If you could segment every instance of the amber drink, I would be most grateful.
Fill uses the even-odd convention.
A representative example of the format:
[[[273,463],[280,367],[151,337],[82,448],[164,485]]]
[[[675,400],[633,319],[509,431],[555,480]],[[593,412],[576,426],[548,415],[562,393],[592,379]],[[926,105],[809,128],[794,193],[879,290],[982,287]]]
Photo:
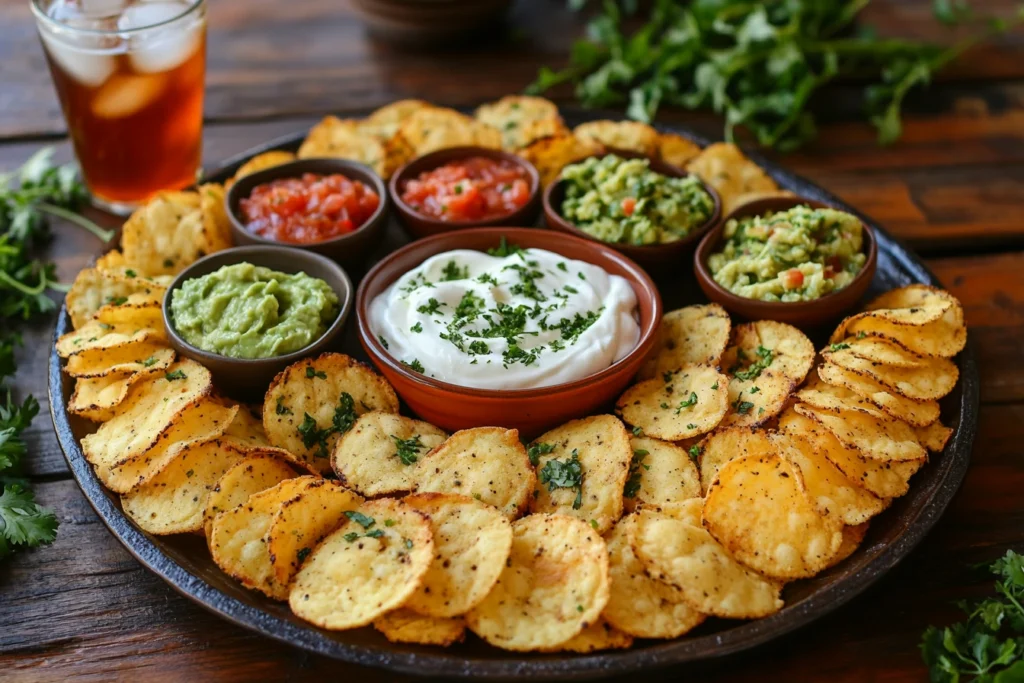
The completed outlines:
[[[32,0],[37,26],[85,183],[97,204],[124,214],[161,190],[184,188],[194,182],[200,166],[205,59],[205,6],[203,0],[174,1],[170,0]]]

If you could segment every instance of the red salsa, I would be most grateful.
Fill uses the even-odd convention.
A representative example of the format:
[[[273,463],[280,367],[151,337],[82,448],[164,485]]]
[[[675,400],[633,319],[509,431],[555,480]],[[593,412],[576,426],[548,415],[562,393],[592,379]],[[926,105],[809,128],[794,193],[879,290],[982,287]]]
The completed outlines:
[[[255,186],[247,199],[240,200],[240,211],[247,230],[264,238],[287,243],[315,243],[353,232],[369,219],[379,206],[380,198],[373,190],[358,180],[352,180],[340,174],[322,175],[307,173],[298,178],[283,178]]]
[[[510,214],[526,204],[530,197],[530,176],[522,166],[507,160],[496,160],[484,157],[470,157],[442,165],[406,182],[402,190],[401,199],[419,213],[445,221],[480,221]]]

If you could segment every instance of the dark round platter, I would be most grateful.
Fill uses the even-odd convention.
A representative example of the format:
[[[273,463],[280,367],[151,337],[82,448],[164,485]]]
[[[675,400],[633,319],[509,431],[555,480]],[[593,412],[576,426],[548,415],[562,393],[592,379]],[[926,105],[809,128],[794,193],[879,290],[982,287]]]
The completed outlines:
[[[812,579],[788,585],[783,594],[787,606],[768,618],[747,622],[710,620],[683,638],[670,641],[638,641],[632,649],[587,655],[559,654],[518,654],[495,649],[470,636],[464,644],[445,649],[391,643],[371,628],[338,632],[322,630],[294,617],[286,606],[244,589],[215,566],[200,536],[152,536],[141,531],[121,513],[119,498],[102,487],[80,450],[79,439],[94,429],[90,423],[68,414],[66,406],[74,386],[61,371],[61,359],[52,351],[48,368],[49,401],[56,434],[74,478],[103,522],[132,555],[188,599],[238,625],[296,647],[335,659],[414,674],[451,677],[583,680],[638,672],[647,669],[723,657],[766,643],[822,617],[858,595],[908,555],[939,519],[965,477],[978,422],[978,374],[971,341],[956,359],[961,374],[958,386],[942,403],[942,421],[956,430],[944,452],[937,455],[913,478],[909,493],[876,518],[859,550],[842,563]],[[867,297],[913,282],[941,284],[919,259],[880,226],[810,182],[756,156],[755,160],[783,187],[800,195],[846,208],[875,229],[878,240],[878,268]],[[665,310],[705,300],[691,272],[673,276],[670,288],[661,283]],[[296,150],[305,135],[304,131],[269,142],[233,158],[208,175],[209,180],[224,181],[250,156],[272,149]],[[372,263],[409,240],[392,217],[381,245],[361,268],[348,270],[355,283]],[[354,322],[350,322],[339,349],[365,361],[356,336]],[[598,116],[593,112],[562,110],[570,126]],[[70,318],[62,306],[56,325],[55,338],[71,329]],[[707,142],[683,127],[672,130],[703,144]],[[809,331],[818,346],[824,341],[821,331]]]

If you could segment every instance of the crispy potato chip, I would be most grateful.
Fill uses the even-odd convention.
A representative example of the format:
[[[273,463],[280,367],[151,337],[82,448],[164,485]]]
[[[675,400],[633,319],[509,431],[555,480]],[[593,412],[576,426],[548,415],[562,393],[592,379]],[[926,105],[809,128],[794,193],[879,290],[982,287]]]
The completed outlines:
[[[252,451],[246,454],[244,458],[225,472],[208,495],[204,515],[204,527],[206,538],[210,537],[213,518],[219,513],[237,508],[246,502],[250,496],[270,488],[283,481],[297,476],[295,470],[273,452]]]
[[[313,127],[297,152],[298,158],[313,158],[318,157],[341,158],[359,162],[368,166],[384,178],[388,178],[392,169],[387,168],[388,155],[383,141],[378,137],[362,129],[360,121],[352,119],[344,120],[328,115]]]
[[[702,491],[706,494],[722,466],[733,459],[746,456],[767,455],[775,452],[775,447],[765,432],[745,427],[733,427],[717,430],[708,436],[698,447],[700,455],[699,463],[700,479]]]
[[[810,577],[825,568],[837,553],[842,540],[841,524],[822,516],[808,497],[799,471],[777,454],[748,456],[734,459],[722,466],[705,499],[703,519],[706,528],[737,560],[768,577],[784,580]]]
[[[400,608],[379,617],[372,622],[374,628],[385,636],[388,641],[396,643],[407,643],[445,647],[464,640],[465,636],[465,621],[460,618],[441,618],[424,616],[404,608]]]
[[[573,652],[582,654],[613,649],[628,649],[634,641],[631,636],[620,631],[601,619],[585,627],[581,632],[569,640],[554,648],[542,650],[549,652]]]
[[[226,573],[242,583],[245,587],[258,590],[274,600],[285,600],[288,596],[288,589],[274,581],[272,564],[267,542],[267,536],[275,520],[277,513],[285,502],[294,498],[315,482],[323,481],[316,476],[304,476],[284,480],[265,490],[250,496],[244,504],[216,515],[213,519],[207,539],[213,561]]]
[[[850,354],[875,363],[904,368],[919,368],[928,364],[928,360],[903,348],[894,342],[880,338],[870,337],[859,338],[855,337],[848,337],[841,342],[832,344],[825,349],[825,353],[847,350]]]
[[[418,109],[410,114],[400,125],[398,132],[414,149],[417,157],[439,149],[469,145],[500,149],[502,141],[501,133],[498,129],[451,109],[433,106]]]
[[[367,496],[395,494],[413,490],[415,483],[416,462],[447,439],[448,434],[426,422],[411,419],[396,414],[374,411],[362,415],[348,432],[337,441],[331,456],[331,466],[343,484]]]
[[[633,454],[625,487],[624,498],[625,509],[631,511],[640,505],[664,506],[701,496],[700,476],[694,461],[686,450],[680,446],[648,437],[634,437],[629,439]]]
[[[726,349],[721,360],[722,367],[731,375],[741,380],[754,379],[765,369],[791,379],[795,385],[802,383],[813,365],[816,353],[812,342],[798,329],[788,324],[772,321],[757,321],[738,325],[733,329],[731,345]]]
[[[844,411],[837,415],[814,409],[805,404],[797,404],[794,409],[798,413],[814,420],[834,435],[840,443],[849,448],[855,449],[865,456],[879,460],[895,461],[921,460],[928,454],[918,441],[915,433],[911,427],[905,423],[897,420],[881,420],[865,414],[854,411]]]
[[[905,461],[885,461],[864,457],[859,451],[845,447],[829,432],[810,419],[790,409],[781,416],[779,423],[780,430],[786,433],[795,434],[809,441],[845,475],[859,486],[881,498],[890,499],[904,495],[909,489],[909,479],[926,463],[925,459]]]
[[[145,371],[126,375],[114,374],[96,378],[81,378],[76,380],[75,389],[68,403],[69,412],[94,422],[104,422],[113,418],[117,412],[116,408],[123,403],[132,384],[158,372],[162,372],[163,368],[150,368]]]
[[[535,166],[540,174],[542,185],[546,187],[557,180],[563,168],[569,164],[604,151],[604,147],[590,140],[583,140],[571,134],[564,133],[536,139],[516,153],[524,158]]]
[[[880,295],[868,303],[865,307],[866,311],[885,309],[906,309],[911,312],[930,311],[926,318],[920,318],[921,322],[931,322],[939,317],[934,311],[943,312],[951,306],[958,306],[959,302],[949,293],[941,289],[923,284],[913,284],[894,289]]]
[[[402,99],[378,108],[361,122],[361,129],[385,140],[391,139],[397,132],[402,122],[417,110],[431,107],[432,105],[422,100],[414,99]]]
[[[673,133],[659,133],[657,141],[657,154],[663,161],[679,167],[683,167],[701,152],[701,146],[689,139]]]
[[[124,303],[108,303],[100,307],[95,313],[94,320],[111,325],[132,325],[139,328],[146,328],[163,329],[163,316],[162,311],[163,289],[159,291],[139,292],[128,295]]]
[[[868,530],[870,522],[865,522],[858,525],[846,526],[842,529],[843,539],[837,554],[832,560],[830,567],[837,565],[852,555],[858,548],[862,542]]]
[[[920,367],[901,367],[885,365],[867,360],[852,354],[850,350],[845,349],[836,351],[826,351],[823,355],[830,362],[859,374],[870,378],[891,390],[907,398],[918,401],[937,400],[953,390],[959,375],[959,370],[953,362],[946,358],[932,358]]]
[[[888,503],[861,487],[847,476],[819,450],[811,439],[788,432],[773,436],[772,440],[777,446],[777,452],[788,462],[800,472],[806,493],[821,516],[839,520],[845,525],[856,525],[865,522],[885,509]]]
[[[105,353],[117,348],[147,341],[165,340],[166,336],[162,326],[158,328],[139,327],[126,324],[108,324],[95,319],[86,323],[80,328],[61,336],[56,342],[55,347],[59,355],[64,358],[90,351],[90,355],[100,361]]]
[[[501,132],[502,145],[505,149],[514,150],[519,149],[537,138],[562,132],[567,130],[555,104],[545,98],[519,95],[508,95],[497,101],[485,104],[477,108],[474,115],[476,120],[489,125]]]
[[[227,213],[225,202],[225,187],[217,183],[207,183],[198,186],[197,191],[200,196],[200,207],[202,215],[205,244],[204,248],[207,254],[233,247],[233,241],[230,218]]]
[[[796,398],[816,409],[839,414],[843,411],[849,410],[856,411],[881,419],[887,419],[887,414],[873,403],[863,398],[847,388],[828,384],[821,380],[816,373],[812,373],[805,387],[796,393]]]
[[[155,444],[138,455],[118,458],[113,463],[96,466],[97,477],[111,490],[120,493],[126,493],[148,481],[169,462],[177,457],[180,452],[194,444],[220,438],[236,412],[237,407],[225,407],[206,396],[188,405],[176,413]]]
[[[628,389],[617,401],[616,410],[628,424],[641,428],[646,435],[670,441],[685,439],[709,432],[717,426],[728,410],[729,379],[711,365],[689,364],[666,375],[641,382]]]
[[[116,249],[109,251],[97,258],[94,267],[99,270],[122,268],[127,266],[123,253],[119,250]]]
[[[633,454],[628,433],[620,420],[611,415],[598,415],[568,422],[540,436],[530,447],[531,452],[539,452],[534,461],[538,475],[538,482],[530,506],[531,512],[558,513],[578,518],[590,524],[600,533],[606,532],[623,513],[623,494]],[[564,470],[571,469],[576,461],[581,473],[577,486],[564,487]]]
[[[294,497],[283,503],[267,533],[266,541],[272,567],[271,582],[283,589],[287,588],[305,558],[320,541],[340,524],[344,512],[355,510],[365,501],[360,495],[345,488],[336,482],[318,478],[307,485]]]
[[[306,560],[296,576],[289,595],[289,605],[297,616],[323,628],[339,630],[364,626],[402,605],[417,589],[432,560],[433,546],[429,522],[418,512],[396,500],[382,499],[364,503],[344,525],[327,536]]]
[[[208,395],[212,389],[211,375],[204,367],[193,361],[184,359],[171,366],[170,372],[147,378],[131,387],[123,408],[115,418],[106,422],[95,432],[84,437],[80,443],[87,460],[96,467],[101,468],[136,457],[155,446],[180,411]]]
[[[928,425],[938,419],[940,407],[937,401],[914,401],[889,390],[868,376],[862,375],[827,362],[818,368],[818,374],[824,382],[834,386],[843,387],[868,400],[890,416],[918,427]]]
[[[243,177],[259,171],[289,163],[297,158],[295,154],[291,152],[282,150],[270,150],[270,151],[254,156],[241,165],[235,173],[231,181],[234,182]]]
[[[731,322],[727,312],[716,303],[701,305],[692,305],[665,314],[662,319],[656,350],[640,369],[638,379],[649,379],[692,363],[718,366],[729,341],[731,328]]]
[[[704,621],[705,615],[690,607],[677,589],[646,574],[643,563],[634,554],[630,541],[630,533],[635,533],[637,514],[630,514],[620,519],[606,537],[609,556],[610,596],[602,615],[607,622],[625,633],[641,638],[675,638],[691,630]],[[700,524],[698,511],[697,525]]]
[[[70,357],[65,365],[64,370],[68,375],[79,378],[96,378],[108,376],[123,376],[135,373],[169,368],[174,360],[176,352],[159,341],[151,342],[131,342],[109,350],[101,348],[87,349],[80,353]]]
[[[577,635],[587,626],[596,622],[609,597],[608,551],[602,538],[586,523],[565,515],[535,514],[514,522],[511,553],[495,586],[480,604],[466,614],[467,625],[476,634],[494,646],[509,650],[524,651],[556,647]]]
[[[678,589],[683,600],[700,613],[726,618],[747,619],[763,617],[778,611],[783,605],[780,595],[780,585],[741,565],[703,528],[652,510],[640,510],[636,515],[635,527],[628,533],[632,551],[641,562],[646,573],[655,580],[668,583]]]
[[[498,509],[469,497],[453,494],[421,493],[404,497],[403,503],[422,513],[429,519],[434,545],[434,558],[419,587],[403,606],[417,613],[433,617],[452,617],[463,614],[481,602],[494,585],[504,568],[512,543],[512,528],[510,522]]]
[[[644,155],[653,156],[657,155],[658,151],[659,136],[656,130],[647,124],[641,122],[625,120],[621,121],[603,120],[585,122],[573,128],[573,134],[582,140],[598,144],[609,148],[637,152]]]
[[[832,342],[840,341],[845,335],[855,336],[878,337],[892,341],[912,352],[921,355],[951,358],[961,351],[966,344],[966,328],[964,324],[963,312],[958,302],[954,303],[936,320],[923,324],[913,324],[895,321],[881,316],[882,311],[872,311],[856,315],[843,322],[833,337]],[[884,309],[888,312],[911,309]]]
[[[113,271],[86,268],[79,272],[65,298],[65,302],[74,327],[79,328],[95,315],[105,304],[118,305],[128,302],[132,294],[149,294],[161,299],[167,287],[162,281],[142,276],[128,277]]]
[[[641,509],[646,509],[653,510],[688,523],[694,526],[702,526],[702,518],[703,498],[690,498],[681,501],[666,503],[658,506],[648,505],[643,506]]]
[[[727,215],[737,206],[746,201],[745,195],[778,191],[778,186],[766,173],[743,154],[739,147],[730,143],[715,143],[707,147],[687,164],[687,169],[698,176],[719,194],[722,204],[722,216]]]
[[[382,178],[387,179],[391,177],[401,166],[413,160],[416,156],[416,151],[412,146],[400,133],[396,133],[389,139],[385,142],[384,147],[385,158],[383,164],[384,165]]]
[[[144,275],[175,274],[201,257],[225,247],[220,233],[211,233],[204,219],[200,196],[197,192],[162,192],[134,212],[125,223],[122,230],[122,249],[127,263]]]
[[[771,370],[764,370],[759,373],[757,377],[743,380],[734,375],[728,382],[728,400],[729,410],[720,423],[722,427],[738,426],[753,427],[762,425],[782,412],[796,383],[791,378]]]
[[[942,452],[953,433],[953,429],[944,425],[941,422],[937,421],[927,426],[914,429],[920,443],[928,450],[934,452]]]
[[[263,406],[263,425],[271,444],[294,454],[323,474],[330,471],[330,454],[343,433],[347,432],[361,414],[375,410],[397,414],[399,406],[397,396],[387,380],[345,354],[325,353],[316,358],[303,359],[289,366],[275,377],[266,394]]]
[[[121,497],[123,511],[146,532],[158,535],[194,532],[202,530],[206,503],[211,491],[226,471],[244,458],[244,453],[228,443],[215,440],[193,445],[179,451],[176,457],[163,465],[148,481]]]
[[[456,493],[470,496],[499,509],[510,519],[515,519],[525,511],[536,484],[536,477],[525,448],[519,440],[518,432],[497,427],[480,427],[457,432],[424,457],[419,459],[413,478],[416,483],[416,492]]]

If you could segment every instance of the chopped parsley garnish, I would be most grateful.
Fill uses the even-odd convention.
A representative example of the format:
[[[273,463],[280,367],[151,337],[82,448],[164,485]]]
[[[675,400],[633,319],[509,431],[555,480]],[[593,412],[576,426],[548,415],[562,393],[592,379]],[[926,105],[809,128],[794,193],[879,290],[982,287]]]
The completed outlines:
[[[125,275],[130,278],[134,278],[137,274],[135,270],[131,269],[126,269],[125,271]]]
[[[275,411],[277,415],[289,415],[293,414],[292,410],[283,404],[283,397],[278,397],[277,399]]]
[[[539,463],[539,457],[550,453],[554,450],[555,446],[548,443],[538,442],[529,446],[527,452],[531,464],[536,467]]]
[[[328,377],[324,371],[319,371],[315,370],[312,366],[307,366],[305,376],[308,378],[316,378],[325,379]]]
[[[861,331],[857,333],[856,338],[859,340],[863,339],[867,336],[865,332]]]
[[[598,522],[595,519],[591,519],[590,522],[591,527],[596,530],[599,528]]]
[[[311,552],[311,549],[307,547],[302,547],[297,553],[297,562],[301,564]]]
[[[322,458],[330,457],[327,448],[327,439],[334,434],[347,432],[352,426],[357,418],[354,408],[354,400],[348,392],[342,392],[339,398],[339,403],[334,412],[331,426],[320,429],[315,419],[308,413],[304,413],[303,422],[296,428],[306,448],[318,447],[313,457]]]
[[[391,527],[393,526],[398,523],[394,520],[392,519],[386,519],[384,523],[385,527]]]
[[[440,308],[445,305],[434,298],[430,298],[427,304],[419,306],[416,310],[420,313],[428,315],[438,314],[440,312]]]
[[[755,394],[759,392],[760,390],[759,386],[755,386],[750,389],[749,393],[751,394]]]
[[[514,244],[508,243],[506,237],[502,236],[498,247],[494,248],[488,248],[487,253],[492,256],[499,257],[506,257],[512,255],[523,254],[525,250]]]
[[[396,454],[403,465],[412,465],[417,461],[419,452],[426,446],[421,441],[420,435],[415,435],[408,439],[402,439],[395,435],[391,435],[391,439],[395,442],[397,449]]]
[[[150,367],[158,362],[158,360],[155,356],[151,356],[143,361],[142,362],[143,367]]]
[[[583,272],[581,271],[580,270],[577,274],[578,278],[581,280],[586,281],[586,278]]]
[[[676,415],[680,414],[682,410],[688,408],[692,407],[696,405],[698,400],[698,397],[696,393],[691,391],[691,392],[688,398],[680,402],[675,411]]]
[[[106,302],[112,305],[117,306],[124,305],[127,301],[127,297],[121,296],[116,297],[110,296],[106,298]]]
[[[701,454],[703,449],[700,445],[694,444],[688,449],[688,453],[691,459],[695,463],[697,463]]]
[[[512,270],[517,272],[519,277],[519,282],[510,287],[510,293],[521,295],[539,302],[547,301],[547,297],[542,293],[536,283],[536,281],[544,277],[543,271],[522,266],[518,264],[513,264],[505,267],[506,270]]]
[[[415,333],[420,333],[424,330],[423,329],[421,322],[417,321],[414,325],[410,327],[410,331],[414,332]]]
[[[165,378],[166,380],[171,381],[183,379],[187,379],[187,375],[181,370],[179,369],[174,371],[166,373]]]
[[[389,349],[389,344],[385,337],[383,335],[377,334],[378,340],[379,340],[383,347],[387,350]]]
[[[103,330],[108,331],[113,329],[113,325],[112,325],[105,323],[99,323],[98,326]]]
[[[628,498],[634,498],[640,490],[642,476],[641,469],[650,470],[650,465],[643,464],[643,461],[650,452],[645,449],[635,449],[629,467],[628,476],[624,488],[624,496]]]
[[[360,525],[365,529],[371,529],[375,524],[375,519],[357,511],[353,511],[345,511],[344,514],[348,519]]]
[[[342,537],[348,542],[353,542],[359,538],[363,537],[370,538],[381,538],[384,534],[383,530],[379,529],[375,529],[360,535],[358,532],[351,532],[347,533]]]
[[[719,388],[719,383],[717,380],[711,387],[712,390],[718,390]]]
[[[743,401],[742,398],[738,398],[733,404],[733,407],[736,413],[741,414],[747,414],[753,409],[754,405],[751,401]]]
[[[578,450],[573,449],[570,459],[563,461],[556,459],[550,459],[539,472],[539,483],[547,485],[549,492],[559,488],[566,488],[575,490],[577,494],[571,508],[578,510],[582,504],[582,490],[583,476],[582,467],[579,461]]]
[[[699,426],[693,423],[688,423],[686,426],[687,429],[692,430],[697,429],[698,427]]]
[[[851,348],[850,343],[834,343],[829,346],[830,351],[837,351]]]
[[[761,372],[772,364],[774,355],[772,350],[759,345],[756,350],[757,359],[753,362],[744,370],[740,370],[740,364],[746,360],[746,354],[740,349],[737,355],[738,363],[730,371],[737,379],[745,381],[754,379],[760,376]]]
[[[479,282],[496,286],[500,285],[499,281],[492,275],[488,273],[484,273],[479,276],[475,279]]]
[[[461,299],[454,312],[455,318],[475,318],[478,313],[484,308],[485,300],[472,291],[466,291]]]
[[[557,266],[558,269],[563,271],[564,272],[568,272],[567,264],[563,261],[558,263]]]
[[[469,270],[468,266],[460,268],[456,261],[452,260],[447,263],[442,271],[442,281],[452,281],[466,279],[469,277]]]
[[[410,362],[402,361],[401,362],[412,370],[417,372],[421,374],[425,374],[425,369],[418,359],[414,359]]]
[[[643,429],[640,427],[633,427],[632,432],[633,435],[638,437],[643,435]]]

